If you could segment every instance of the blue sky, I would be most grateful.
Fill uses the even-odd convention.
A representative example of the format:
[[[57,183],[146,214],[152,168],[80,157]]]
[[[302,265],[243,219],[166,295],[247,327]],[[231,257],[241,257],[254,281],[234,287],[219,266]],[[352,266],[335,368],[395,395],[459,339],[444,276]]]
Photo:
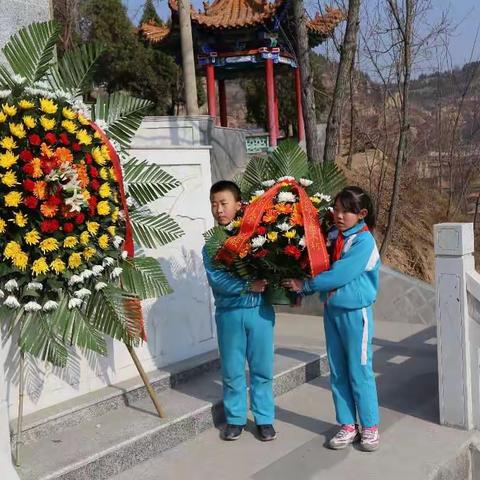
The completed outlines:
[[[443,11],[448,11],[450,20],[453,24],[458,25],[450,42],[450,49],[454,66],[460,66],[469,60],[476,32],[480,24],[480,0],[432,0],[433,8],[431,22],[432,24],[441,17]],[[144,0],[122,0],[127,7],[129,15],[135,23],[140,19]],[[166,20],[169,16],[169,10],[167,0],[154,0],[155,5],[160,16]],[[473,57],[474,60],[480,60],[480,39],[479,37]],[[306,0],[306,4],[311,6],[313,10],[318,3],[316,0]],[[202,0],[192,0],[193,4],[197,6],[202,6]],[[328,4],[328,1],[321,0],[322,5]],[[423,70],[427,70],[431,67],[425,65]],[[365,0],[367,3],[373,0]]]

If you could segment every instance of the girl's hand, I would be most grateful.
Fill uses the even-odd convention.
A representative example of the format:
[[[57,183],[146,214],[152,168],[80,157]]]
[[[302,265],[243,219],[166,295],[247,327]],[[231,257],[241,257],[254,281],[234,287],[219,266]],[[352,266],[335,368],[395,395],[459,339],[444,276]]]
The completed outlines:
[[[250,283],[250,291],[256,293],[260,293],[264,292],[267,284],[268,284],[267,280],[263,279],[259,279],[261,280],[256,280]]]
[[[284,279],[281,284],[285,288],[293,292],[294,292],[298,293],[302,291],[304,286],[304,281],[299,279]]]

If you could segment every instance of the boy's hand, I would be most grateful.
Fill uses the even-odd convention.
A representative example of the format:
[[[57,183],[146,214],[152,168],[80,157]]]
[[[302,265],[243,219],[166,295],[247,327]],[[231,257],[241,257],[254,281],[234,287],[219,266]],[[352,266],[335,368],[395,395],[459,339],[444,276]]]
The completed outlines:
[[[250,291],[256,293],[260,293],[264,292],[267,284],[268,284],[267,280],[263,279],[259,279],[261,280],[256,280],[250,283]]]
[[[299,279],[283,279],[281,285],[285,288],[293,292],[294,292],[298,293],[302,291],[304,286],[304,281]]]

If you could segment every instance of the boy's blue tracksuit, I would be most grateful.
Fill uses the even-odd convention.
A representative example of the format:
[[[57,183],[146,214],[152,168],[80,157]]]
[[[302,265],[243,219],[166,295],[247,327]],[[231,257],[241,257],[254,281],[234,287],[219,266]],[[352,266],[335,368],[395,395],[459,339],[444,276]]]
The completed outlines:
[[[327,346],[327,352],[331,373],[331,384],[337,419],[340,424],[350,424],[357,423],[357,413],[362,427],[378,426],[379,421],[377,391],[372,366],[372,353],[373,319],[372,306],[376,299],[379,278],[380,258],[374,238],[369,231],[361,231],[365,226],[365,222],[361,222],[343,233],[345,243],[339,260],[335,261],[330,269],[305,282],[303,291],[304,295],[320,291],[322,299],[325,299],[324,323]]]
[[[247,392],[245,362],[248,361],[250,376],[250,391],[251,407],[256,425],[274,424],[273,373],[274,340],[273,335],[275,316],[273,307],[263,299],[263,295],[246,291],[247,283],[223,270],[215,269],[204,247],[202,254],[208,281],[212,289],[215,300],[216,310],[215,314],[223,380],[223,392],[224,406],[227,424],[245,425],[247,420]]]

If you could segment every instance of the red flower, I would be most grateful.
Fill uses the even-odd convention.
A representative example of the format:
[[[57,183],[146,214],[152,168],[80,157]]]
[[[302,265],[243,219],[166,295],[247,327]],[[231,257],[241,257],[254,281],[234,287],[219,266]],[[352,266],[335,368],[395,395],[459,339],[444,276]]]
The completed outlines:
[[[36,134],[33,134],[28,137],[28,139],[30,144],[33,145],[38,146],[41,144],[41,140],[40,136]]]
[[[40,230],[44,233],[51,233],[56,231],[59,227],[60,226],[58,221],[54,219],[52,220],[45,220],[40,223]]]
[[[36,209],[38,205],[38,200],[36,197],[32,196],[28,196],[24,199],[24,203],[28,208],[32,209]]]
[[[33,191],[35,188],[35,183],[33,180],[29,179],[25,179],[23,182],[23,187],[26,191],[33,192]]]
[[[253,254],[254,257],[261,258],[265,257],[268,253],[268,250],[266,249],[261,249],[259,250]]]
[[[74,224],[70,222],[68,222],[63,225],[63,231],[66,233],[70,233],[72,232],[74,228]]]
[[[69,145],[70,141],[69,142],[68,135],[64,132],[59,135],[60,142],[64,145]]]
[[[267,231],[267,228],[263,226],[259,226],[256,230],[256,233],[259,235],[265,235]]]
[[[52,205],[57,206],[59,206],[62,202],[61,198],[57,197],[59,196],[52,195],[48,197],[47,202]]]
[[[92,160],[93,162],[91,155],[88,153],[86,153],[85,156],[85,162],[90,165],[91,163],[92,165]]]
[[[94,178],[98,177],[98,171],[95,167],[91,166],[90,167],[90,176]]]
[[[300,258],[301,254],[301,252],[296,246],[292,245],[287,245],[283,250],[283,252],[287,255],[294,257],[297,261]]]
[[[100,183],[95,179],[93,179],[90,184],[91,188],[95,190],[98,190],[100,186]]]
[[[88,200],[89,208],[90,215],[95,215],[96,213],[96,207],[98,202],[96,197],[95,196],[91,196]]]
[[[47,143],[52,144],[53,144],[57,142],[57,138],[54,132],[48,132],[44,137]]]
[[[28,175],[33,175],[34,171],[34,168],[32,164],[30,163],[26,163],[22,168],[23,172],[27,174]]]
[[[78,225],[82,224],[85,220],[85,215],[83,213],[79,213],[75,218],[75,223]]]
[[[75,143],[72,144],[72,150],[76,152],[80,151],[81,149],[80,144],[75,142]]]
[[[22,160],[26,162],[31,161],[34,157],[30,150],[23,150],[19,155]]]
[[[42,160],[41,162],[41,166],[44,173],[44,174],[48,175],[56,166],[56,162],[55,161],[47,160]]]

